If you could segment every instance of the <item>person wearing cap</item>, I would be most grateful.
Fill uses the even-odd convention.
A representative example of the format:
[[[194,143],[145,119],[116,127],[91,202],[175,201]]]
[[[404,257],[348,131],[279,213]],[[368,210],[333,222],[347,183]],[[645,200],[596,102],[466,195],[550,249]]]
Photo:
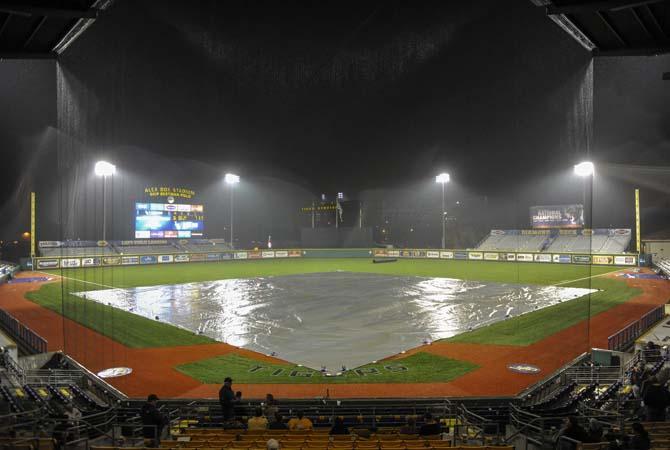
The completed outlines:
[[[266,444],[266,446],[267,450],[279,450],[280,446],[279,441],[275,439],[269,439]]]
[[[219,398],[221,406],[224,421],[228,421],[235,418],[235,404],[239,402],[237,398],[235,393],[232,388],[232,384],[233,380],[229,377],[224,378],[224,383],[219,392]]]
[[[147,401],[143,406],[140,414],[143,426],[143,436],[145,440],[145,446],[150,447],[156,447],[160,446],[160,437],[164,427],[168,422],[167,417],[158,410],[157,403],[159,399],[156,394],[150,394],[147,399]]]

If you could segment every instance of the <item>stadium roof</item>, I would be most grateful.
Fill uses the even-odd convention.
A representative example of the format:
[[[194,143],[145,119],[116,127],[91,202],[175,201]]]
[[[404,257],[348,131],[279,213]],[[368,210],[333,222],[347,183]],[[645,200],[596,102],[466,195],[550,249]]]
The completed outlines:
[[[670,52],[670,0],[611,0],[607,1],[593,0],[530,0],[535,4],[546,8],[547,15],[566,32],[595,56],[656,55]]]
[[[10,2],[0,1],[0,59],[34,59],[55,58],[60,54],[95,21],[99,13],[110,5],[113,0],[15,0]]]

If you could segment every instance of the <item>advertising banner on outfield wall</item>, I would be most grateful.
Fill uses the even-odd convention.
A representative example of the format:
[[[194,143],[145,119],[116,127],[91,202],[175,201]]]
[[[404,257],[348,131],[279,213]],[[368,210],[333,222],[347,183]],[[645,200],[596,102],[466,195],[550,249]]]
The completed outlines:
[[[588,255],[572,255],[572,263],[589,264],[591,261],[591,257]]]
[[[207,256],[207,260],[210,261],[217,261],[221,259],[221,254],[217,253],[208,253]]]
[[[426,253],[426,257],[429,258],[439,258],[440,256],[440,252],[438,251],[427,251]]]
[[[450,251],[441,251],[440,254],[440,258],[445,259],[453,259],[454,257],[454,253]]]
[[[517,261],[526,262],[532,262],[533,260],[533,255],[531,254],[527,254],[519,253],[516,255],[516,259]]]
[[[607,255],[594,255],[592,256],[593,264],[597,264],[610,265],[614,263],[614,259],[613,256]]]
[[[152,255],[145,255],[140,257],[140,263],[143,264],[153,264],[157,263],[159,259],[156,256]],[[161,255],[164,256],[173,256],[171,255]]]
[[[61,259],[61,267],[66,268],[76,268],[81,266],[81,260],[78,258],[65,258]]]
[[[553,263],[570,263],[572,262],[571,257],[570,255],[556,254],[552,255],[552,257]]]
[[[289,257],[302,257],[302,251],[300,250],[289,250]]]
[[[495,261],[499,260],[499,254],[497,253],[491,253],[487,252],[485,253],[484,254],[484,259],[490,261]]]
[[[552,262],[552,255],[550,254],[535,254],[534,256],[534,260],[537,262]]]
[[[232,253],[222,253],[220,259],[223,260],[232,260],[234,256],[234,254]]]
[[[177,262],[189,262],[190,260],[190,256],[188,255],[181,254],[179,255],[175,255],[174,257],[174,261]]]
[[[386,249],[373,249],[373,256],[376,257],[384,257],[388,256],[387,251]]]
[[[274,258],[275,256],[275,252],[273,251],[263,251],[261,255],[262,258]]]
[[[37,266],[39,269],[58,268],[59,266],[59,260],[57,259],[41,259],[37,261]]]
[[[516,254],[514,253],[506,253],[508,254],[504,255],[506,260],[509,261],[516,261]]]
[[[275,252],[275,256],[278,258],[284,258],[288,257],[288,251],[284,250],[279,250]]]
[[[483,259],[483,254],[480,252],[469,252],[468,257],[469,259],[474,260],[479,260]]]
[[[126,265],[134,265],[139,264],[139,257],[137,256],[124,256],[123,258],[122,256],[122,260],[121,264]]]
[[[103,257],[103,265],[119,265],[121,262],[121,258],[119,257]]]
[[[207,256],[206,254],[198,253],[196,254],[192,254],[188,255],[191,262],[202,262],[207,260]]]
[[[248,258],[251,259],[260,259],[261,257],[261,252],[259,251],[252,251],[248,252]]]
[[[100,266],[101,264],[101,259],[96,257],[97,258],[86,257],[88,258],[82,258],[82,266],[87,267],[96,266]]]
[[[159,255],[157,260],[159,264],[160,263],[172,263],[173,261],[173,255]]]
[[[235,252],[234,257],[234,259],[248,259],[248,256],[247,252]]]
[[[635,265],[636,263],[636,257],[634,256],[615,256],[614,259],[614,263],[617,265]]]
[[[400,252],[397,250],[388,250],[388,256],[391,257],[398,257],[400,256]]]
[[[463,251],[458,251],[454,252],[454,259],[465,260],[463,259],[468,259],[468,253]]]

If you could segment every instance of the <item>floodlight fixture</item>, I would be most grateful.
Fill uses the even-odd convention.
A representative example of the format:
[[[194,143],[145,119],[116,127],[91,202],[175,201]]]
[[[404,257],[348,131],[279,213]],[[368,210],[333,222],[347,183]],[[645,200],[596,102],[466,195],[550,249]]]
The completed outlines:
[[[102,176],[104,177],[114,175],[116,171],[116,166],[106,161],[98,161],[94,167],[94,171],[97,176]]]
[[[441,184],[448,183],[450,180],[450,175],[447,173],[441,173],[435,177],[435,181],[438,183],[443,183]]]
[[[238,184],[240,181],[240,177],[237,175],[230,173],[226,173],[224,177],[224,179],[225,183],[231,185]]]
[[[591,161],[586,161],[575,165],[574,168],[574,172],[577,176],[586,177],[594,175],[594,165]]]

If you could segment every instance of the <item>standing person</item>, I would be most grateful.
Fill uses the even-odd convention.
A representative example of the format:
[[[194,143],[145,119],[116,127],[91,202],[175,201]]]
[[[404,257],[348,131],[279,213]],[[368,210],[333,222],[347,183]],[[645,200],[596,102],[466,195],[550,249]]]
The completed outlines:
[[[424,416],[424,424],[420,427],[419,431],[419,435],[424,436],[439,435],[442,431],[440,423],[435,420],[430,412],[427,412]]]
[[[652,376],[645,385],[643,391],[643,398],[644,404],[647,410],[646,416],[646,420],[651,422],[656,421],[665,421],[666,413],[666,409],[670,403],[670,394],[665,386],[659,383],[658,379],[654,376]]]
[[[223,418],[225,422],[229,421],[235,418],[235,405],[237,401],[235,394],[232,389],[232,384],[233,380],[229,377],[224,378],[224,383],[219,392],[219,399],[222,411]]]
[[[256,408],[254,417],[249,418],[247,425],[247,430],[251,431],[264,430],[268,429],[268,422],[267,418],[263,416],[263,411],[261,407]]]
[[[302,410],[298,410],[296,413],[296,418],[290,419],[288,423],[288,427],[290,431],[310,431],[314,428],[311,420],[305,417]]]
[[[164,427],[168,422],[167,417],[158,410],[157,403],[159,399],[155,394],[150,394],[142,408],[140,414],[143,426],[143,436],[145,440],[145,446],[150,447],[160,447],[160,439]]]
[[[268,393],[266,396],[264,408],[264,414],[268,419],[271,422],[275,420],[275,417],[278,411],[278,407],[274,398],[272,394]]]

